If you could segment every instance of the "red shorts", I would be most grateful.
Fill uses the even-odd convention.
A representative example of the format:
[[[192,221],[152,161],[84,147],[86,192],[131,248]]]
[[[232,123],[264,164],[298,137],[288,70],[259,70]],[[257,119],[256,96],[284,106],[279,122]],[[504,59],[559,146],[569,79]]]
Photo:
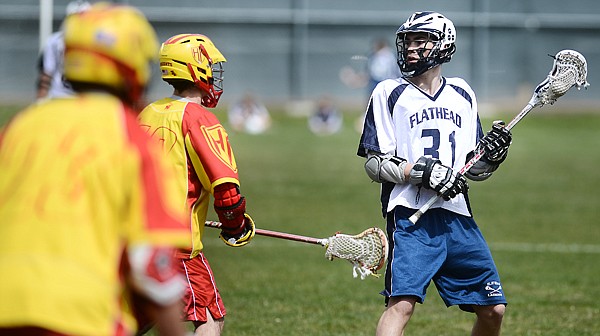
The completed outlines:
[[[208,262],[203,253],[191,259],[180,259],[179,265],[182,273],[185,277],[188,285],[184,297],[184,320],[190,321],[207,322],[206,310],[209,310],[214,320],[222,318],[226,315],[226,311],[217,287],[212,271]]]

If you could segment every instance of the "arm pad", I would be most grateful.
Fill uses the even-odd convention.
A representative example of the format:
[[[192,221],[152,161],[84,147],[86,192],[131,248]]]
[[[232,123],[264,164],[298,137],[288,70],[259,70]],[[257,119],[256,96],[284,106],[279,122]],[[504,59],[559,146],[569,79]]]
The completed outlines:
[[[492,174],[499,167],[500,163],[495,164],[483,158],[475,163],[469,170],[465,172],[465,176],[471,180],[476,181],[482,181],[488,179]],[[467,154],[466,162],[468,162],[474,155],[473,150]]]
[[[225,183],[215,187],[214,192],[214,208],[219,220],[222,224],[222,230],[226,232],[229,235],[237,235],[244,230],[246,205],[246,199],[240,195],[238,186],[232,183]]]
[[[159,247],[148,245],[137,245],[128,247],[125,258],[125,262],[128,266],[130,284],[139,294],[157,304],[163,306],[171,304],[179,300],[185,289],[185,283],[178,270],[175,257],[175,250],[168,247]]]
[[[407,160],[399,157],[370,152],[364,166],[367,175],[374,181],[379,183],[388,182],[399,184],[405,183],[405,177],[404,170],[407,164]]]

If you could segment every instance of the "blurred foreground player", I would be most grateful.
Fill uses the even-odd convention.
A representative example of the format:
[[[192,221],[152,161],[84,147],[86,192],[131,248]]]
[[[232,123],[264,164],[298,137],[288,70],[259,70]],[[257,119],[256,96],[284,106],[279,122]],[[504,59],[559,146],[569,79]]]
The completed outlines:
[[[237,166],[227,133],[215,115],[206,109],[216,107],[222,92],[222,65],[226,60],[208,37],[198,34],[180,34],[170,38],[162,44],[160,52],[160,65],[163,79],[175,89],[171,97],[161,99],[147,106],[140,115],[140,123],[152,137],[159,139],[167,156],[177,166],[179,190],[174,200],[192,213],[189,222],[192,238],[187,248],[180,251],[179,266],[189,282],[185,297],[184,320],[193,322],[196,335],[220,335],[224,324],[225,309],[210,266],[203,252],[202,238],[211,194],[214,198],[214,209],[222,225],[221,238],[227,245],[236,247],[246,245],[255,235],[254,223],[246,211],[246,200],[240,193]]]
[[[137,329],[130,303],[140,308],[139,312],[154,320],[161,335],[181,336],[185,331],[180,322],[180,300],[185,286],[174,261],[174,247],[185,246],[189,240],[188,228],[184,224],[185,212],[174,200],[174,171],[161,158],[160,148],[137,124],[135,106],[139,105],[150,76],[150,64],[156,61],[158,42],[151,26],[142,14],[132,7],[99,3],[84,13],[70,16],[65,22],[65,75],[77,93],[71,97],[45,100],[33,105],[16,115],[0,133],[0,299],[0,335],[133,335]]]

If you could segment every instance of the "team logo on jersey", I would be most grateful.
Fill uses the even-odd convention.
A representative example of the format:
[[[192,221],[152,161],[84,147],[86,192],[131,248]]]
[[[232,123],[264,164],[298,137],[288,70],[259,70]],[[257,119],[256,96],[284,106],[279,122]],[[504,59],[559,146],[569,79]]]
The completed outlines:
[[[233,171],[237,171],[237,167],[231,146],[230,145],[228,140],[228,136],[224,128],[220,124],[209,127],[201,126],[202,132],[210,149],[215,155],[218,158],[226,165],[232,169]]]
[[[488,291],[487,297],[491,297],[498,296],[503,296],[502,289],[502,287],[500,283],[496,281],[494,281],[486,283],[485,290]]]
[[[152,126],[144,124],[140,124],[140,127],[146,131],[152,138],[157,140],[161,144],[164,151],[168,154],[174,148],[177,143],[178,136],[177,133],[170,129],[162,126],[152,130]]]

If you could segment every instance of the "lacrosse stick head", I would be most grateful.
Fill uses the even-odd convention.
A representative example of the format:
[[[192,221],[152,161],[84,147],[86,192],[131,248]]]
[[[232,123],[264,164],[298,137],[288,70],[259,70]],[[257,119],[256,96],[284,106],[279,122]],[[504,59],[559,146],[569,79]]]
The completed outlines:
[[[329,238],[326,247],[325,257],[330,260],[337,258],[348,260],[354,265],[353,273],[356,278],[359,274],[362,280],[369,275],[376,275],[376,272],[384,266],[387,257],[388,247],[386,235],[381,229],[373,227],[366,230],[356,235],[349,235],[339,233]]]
[[[579,52],[572,50],[563,50],[552,56],[554,60],[552,69],[545,80],[537,86],[531,99],[529,104],[533,106],[542,106],[548,104],[553,104],[556,100],[567,92],[571,87],[576,86],[578,90],[582,88],[586,88],[590,85],[587,81],[587,62],[584,56]]]

